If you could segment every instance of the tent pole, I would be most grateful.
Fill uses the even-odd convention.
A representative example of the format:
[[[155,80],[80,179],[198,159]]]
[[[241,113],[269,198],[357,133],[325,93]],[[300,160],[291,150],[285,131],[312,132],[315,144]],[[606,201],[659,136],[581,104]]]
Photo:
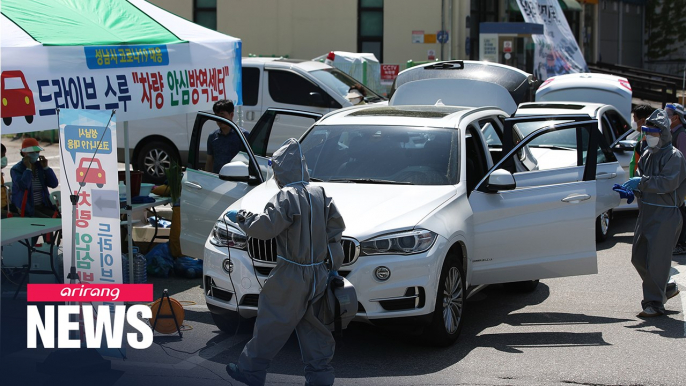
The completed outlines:
[[[123,124],[124,128],[125,156],[125,174],[126,196],[127,197],[125,214],[126,212],[127,243],[127,252],[129,268],[129,283],[134,285],[134,260],[133,251],[132,228],[132,213],[131,190],[130,163],[129,148],[129,144],[128,121],[124,121]]]

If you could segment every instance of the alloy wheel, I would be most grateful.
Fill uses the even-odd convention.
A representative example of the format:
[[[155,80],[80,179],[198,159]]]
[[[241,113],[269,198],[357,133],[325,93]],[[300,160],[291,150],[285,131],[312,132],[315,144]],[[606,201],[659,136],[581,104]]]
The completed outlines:
[[[464,299],[464,295],[462,283],[462,278],[459,269],[456,267],[451,267],[445,279],[444,285],[443,302],[443,316],[445,328],[447,333],[451,334],[455,333],[460,325],[462,316]]]
[[[171,165],[171,157],[166,151],[159,149],[152,149],[145,155],[144,162],[145,172],[151,176],[156,178],[165,176],[165,169],[168,169]]]

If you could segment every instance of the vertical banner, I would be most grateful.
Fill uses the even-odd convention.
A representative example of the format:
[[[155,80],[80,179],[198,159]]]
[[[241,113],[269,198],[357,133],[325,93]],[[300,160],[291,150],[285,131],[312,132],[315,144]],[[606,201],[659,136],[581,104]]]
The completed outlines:
[[[534,75],[539,79],[543,80],[556,75],[589,72],[588,67],[560,6],[557,0],[516,0],[526,22],[544,25],[544,35],[532,35],[535,43],[534,68]]]
[[[76,270],[82,283],[97,284],[122,283],[121,249],[120,242],[120,216],[116,143],[116,124],[113,111],[63,109],[59,111],[60,155],[63,162],[60,178],[63,226],[64,274],[64,282],[69,283],[68,277],[73,257]],[[69,197],[70,189],[72,194],[77,195],[76,218],[73,218],[71,203]],[[76,232],[72,235],[72,220],[76,225]]]

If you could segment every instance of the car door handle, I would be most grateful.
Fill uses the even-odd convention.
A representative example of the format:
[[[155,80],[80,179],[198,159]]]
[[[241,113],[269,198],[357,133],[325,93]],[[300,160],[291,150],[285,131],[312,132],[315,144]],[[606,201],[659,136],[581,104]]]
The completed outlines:
[[[191,188],[198,189],[202,189],[202,186],[196,183],[192,182],[190,182],[186,181],[185,183],[184,181],[184,185],[189,187]]]
[[[596,179],[598,180],[602,180],[611,179],[617,177],[617,173],[616,173],[612,172],[614,173],[601,173],[596,175]]]
[[[573,194],[571,195],[566,197],[561,200],[562,202],[573,203],[579,203],[579,202],[587,200],[591,198],[591,196],[586,194]]]

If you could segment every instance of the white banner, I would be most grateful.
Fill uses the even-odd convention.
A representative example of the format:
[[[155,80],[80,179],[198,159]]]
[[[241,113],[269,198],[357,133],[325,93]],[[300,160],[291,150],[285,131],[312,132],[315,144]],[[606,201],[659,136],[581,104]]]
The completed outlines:
[[[218,99],[229,99],[238,104],[242,102],[236,91],[240,89],[240,41],[229,41],[225,44],[226,52],[216,51],[209,47],[188,43],[168,45],[153,45],[61,47],[41,46],[3,48],[2,69],[2,134],[55,129],[57,124],[56,108],[71,109],[116,110],[120,120],[133,120],[193,112],[209,109]],[[207,58],[202,66],[188,59],[194,56]]]
[[[559,4],[557,0],[516,0],[526,22],[544,24],[544,35],[532,35],[535,43],[534,68],[534,75],[539,79],[543,80],[556,75],[589,72],[587,65]]]
[[[115,118],[111,111],[82,110],[61,109],[59,113],[60,133],[60,153],[62,164],[60,180],[62,209],[64,265],[64,282],[69,283],[68,275],[71,268],[72,248],[75,248],[74,263],[81,282],[95,284],[122,283],[122,273],[120,235],[120,215],[116,145],[116,125]],[[76,218],[72,219],[72,206],[69,198],[70,190],[72,194],[77,195]],[[76,234],[72,234],[72,220],[76,225]]]

